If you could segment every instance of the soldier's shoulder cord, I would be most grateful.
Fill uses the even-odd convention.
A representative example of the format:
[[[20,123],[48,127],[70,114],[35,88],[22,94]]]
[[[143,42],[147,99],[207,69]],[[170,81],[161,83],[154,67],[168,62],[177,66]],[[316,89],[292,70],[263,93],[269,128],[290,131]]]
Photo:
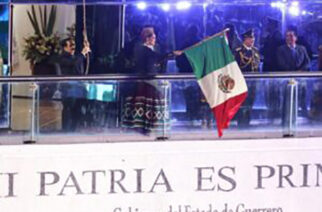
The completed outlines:
[[[256,47],[252,47],[253,52],[253,56],[258,57],[260,57],[260,53],[258,49]]]
[[[238,52],[242,50],[242,47],[238,47],[234,50],[237,52]]]

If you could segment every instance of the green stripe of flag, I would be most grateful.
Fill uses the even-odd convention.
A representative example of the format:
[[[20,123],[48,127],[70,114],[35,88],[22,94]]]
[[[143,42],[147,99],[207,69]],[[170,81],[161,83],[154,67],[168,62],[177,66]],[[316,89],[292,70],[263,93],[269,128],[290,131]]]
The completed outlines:
[[[202,78],[208,74],[212,72],[222,68],[234,61],[234,56],[233,56],[225,39],[225,36],[217,36],[202,42],[201,44],[186,50],[184,52],[190,63],[198,80]]]

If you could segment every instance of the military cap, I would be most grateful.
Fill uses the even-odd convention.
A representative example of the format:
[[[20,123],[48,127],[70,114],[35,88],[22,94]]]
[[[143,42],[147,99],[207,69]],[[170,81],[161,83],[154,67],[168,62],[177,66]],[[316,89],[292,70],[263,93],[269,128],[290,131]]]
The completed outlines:
[[[254,38],[254,30],[252,29],[250,29],[248,30],[242,34],[243,39],[248,38]]]

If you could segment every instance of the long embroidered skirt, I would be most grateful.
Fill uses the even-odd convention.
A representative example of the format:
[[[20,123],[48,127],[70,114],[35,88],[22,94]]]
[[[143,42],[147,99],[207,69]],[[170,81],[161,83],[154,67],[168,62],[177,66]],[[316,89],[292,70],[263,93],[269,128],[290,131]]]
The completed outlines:
[[[158,132],[163,132],[169,128],[169,100],[167,93],[169,93],[167,89],[165,84],[146,82],[138,82],[136,85],[136,90],[134,95],[126,96],[122,116],[122,127],[128,128],[135,129],[143,133]]]

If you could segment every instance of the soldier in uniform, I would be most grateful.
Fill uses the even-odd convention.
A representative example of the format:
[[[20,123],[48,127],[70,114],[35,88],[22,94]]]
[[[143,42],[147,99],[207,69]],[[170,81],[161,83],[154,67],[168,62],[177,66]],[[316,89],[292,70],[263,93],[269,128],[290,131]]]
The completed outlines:
[[[243,42],[241,46],[235,49],[235,58],[242,72],[258,72],[259,70],[260,56],[258,49],[254,46],[255,39],[254,35],[254,31],[252,30],[253,29],[249,30],[243,34],[242,33],[243,41]]]
[[[242,72],[259,72],[260,56],[258,49],[254,45],[255,39],[254,32],[252,29],[242,34],[243,42],[241,46],[235,49],[234,54],[237,62]],[[256,81],[250,81],[246,84],[248,84],[248,96],[246,100],[240,109],[237,115],[237,121],[239,126],[245,127],[249,126],[250,122],[250,118],[253,105],[255,100],[256,88]]]

